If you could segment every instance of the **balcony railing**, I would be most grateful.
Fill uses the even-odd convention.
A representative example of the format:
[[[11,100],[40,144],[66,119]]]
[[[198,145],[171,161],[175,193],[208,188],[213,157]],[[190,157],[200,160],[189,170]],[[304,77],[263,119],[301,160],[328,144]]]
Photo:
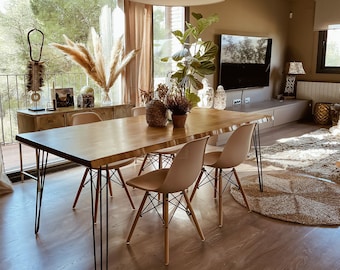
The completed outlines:
[[[12,145],[17,143],[14,137],[18,134],[17,117],[17,109],[24,109],[36,106],[36,104],[32,104],[29,93],[26,88],[27,77],[26,74],[0,74],[0,120],[1,128],[0,141],[3,151],[3,158],[5,162],[5,171],[19,170],[19,163],[18,156],[11,153],[18,148]],[[85,73],[64,73],[62,74],[46,74],[44,78],[44,85],[41,89],[41,98],[39,102],[39,107],[45,108],[48,102],[51,102],[51,91],[54,82],[55,88],[74,88],[75,103],[77,94],[84,85],[89,85],[95,89],[98,88],[91,80],[89,81]],[[100,91],[95,91],[95,100],[100,100]],[[12,158],[15,164],[12,164]]]

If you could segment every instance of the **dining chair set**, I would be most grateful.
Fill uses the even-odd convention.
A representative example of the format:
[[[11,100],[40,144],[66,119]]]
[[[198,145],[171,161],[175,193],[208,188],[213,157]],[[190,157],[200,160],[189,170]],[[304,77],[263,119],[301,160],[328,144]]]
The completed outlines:
[[[243,197],[246,206],[250,212],[250,208],[248,202],[235,168],[245,160],[251,146],[252,135],[254,130],[255,124],[247,124],[240,127],[233,132],[223,147],[210,149],[207,152],[207,144],[209,136],[203,137],[172,148],[160,150],[145,156],[140,170],[137,176],[125,181],[120,171],[121,167],[126,166],[134,162],[134,158],[119,161],[109,164],[105,169],[110,181],[108,181],[110,195],[112,196],[111,180],[116,176],[116,183],[118,183],[124,188],[132,208],[135,209],[135,207],[126,185],[145,192],[128,235],[127,244],[130,244],[131,239],[139,219],[150,205],[156,208],[161,205],[162,211],[160,215],[164,228],[164,251],[165,265],[169,265],[169,224],[174,213],[178,209],[184,210],[193,221],[201,240],[204,242],[205,238],[197,219],[191,203],[198,189],[207,182],[212,182],[214,187],[214,197],[218,196],[218,223],[221,228],[223,225],[223,202],[222,195],[232,176],[236,179],[236,183]],[[73,125],[83,124],[92,122],[101,121],[100,116],[93,112],[81,112],[73,115],[72,120]],[[100,168],[92,168],[97,175],[96,182],[95,215],[94,218],[96,221],[99,192],[102,187]],[[144,172],[144,167],[150,155],[156,155],[159,159],[158,168]],[[86,168],[73,205],[75,208],[82,189],[89,180],[86,181],[90,168]],[[163,154],[170,156],[171,162],[170,166],[163,166],[162,160]],[[229,180],[223,185],[223,170],[229,169]],[[172,216],[169,218],[169,208],[173,206]],[[193,186],[190,198],[188,195],[189,188]],[[146,203],[148,199],[157,201],[154,203]],[[185,204],[181,203],[184,197]],[[209,173],[211,171],[215,172],[213,174]]]

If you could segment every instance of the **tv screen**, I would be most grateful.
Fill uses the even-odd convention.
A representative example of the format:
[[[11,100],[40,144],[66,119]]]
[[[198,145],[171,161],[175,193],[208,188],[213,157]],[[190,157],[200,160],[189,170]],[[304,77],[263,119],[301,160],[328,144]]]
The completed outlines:
[[[272,41],[271,39],[263,37],[246,36],[222,34],[220,37],[220,61],[219,80],[219,84],[223,86],[225,90],[230,90],[235,89],[269,86],[270,65]]]

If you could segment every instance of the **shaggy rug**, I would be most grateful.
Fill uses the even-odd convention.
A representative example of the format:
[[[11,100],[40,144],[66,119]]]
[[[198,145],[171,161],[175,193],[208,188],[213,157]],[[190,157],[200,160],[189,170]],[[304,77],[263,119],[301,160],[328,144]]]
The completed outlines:
[[[241,179],[242,186],[247,197],[251,210],[269,217],[286,221],[309,225],[340,225],[340,185],[327,181],[322,180],[304,175],[284,172],[266,172],[264,175],[264,188],[263,193],[259,191],[257,175],[245,177]],[[244,202],[241,194],[237,187],[231,186],[231,193],[234,199],[244,206]]]
[[[314,176],[330,180],[340,184],[340,168],[335,167],[336,161],[340,160],[340,134],[332,133],[327,129],[323,128],[316,131],[302,135],[303,136],[282,139],[278,140],[274,145],[261,147],[262,165],[272,165],[291,171],[308,174]],[[249,159],[254,159],[254,154],[251,154]]]

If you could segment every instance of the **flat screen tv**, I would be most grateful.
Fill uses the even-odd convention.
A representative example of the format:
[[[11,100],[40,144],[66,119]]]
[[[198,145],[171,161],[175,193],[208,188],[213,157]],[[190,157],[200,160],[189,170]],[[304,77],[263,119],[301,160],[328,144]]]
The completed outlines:
[[[269,85],[270,65],[271,55],[272,39],[263,37],[246,36],[222,34],[220,37],[220,61],[219,80],[219,84],[223,86],[225,90],[230,90],[244,88],[252,88],[268,86]]]

